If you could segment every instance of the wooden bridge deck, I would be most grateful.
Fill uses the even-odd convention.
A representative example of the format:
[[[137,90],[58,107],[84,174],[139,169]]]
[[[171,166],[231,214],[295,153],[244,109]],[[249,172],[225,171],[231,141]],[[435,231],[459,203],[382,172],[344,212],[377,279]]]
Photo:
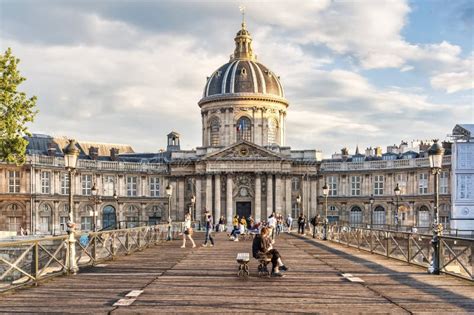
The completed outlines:
[[[0,313],[81,313],[96,314],[113,313],[204,312],[213,313],[236,312],[269,313],[287,312],[330,313],[440,313],[446,314],[463,313],[474,313],[474,285],[467,281],[444,275],[436,276],[428,275],[425,270],[380,256],[362,252],[332,243],[286,235],[279,238],[274,246],[279,250],[290,269],[284,278],[257,278],[256,260],[250,261],[251,277],[246,281],[236,278],[237,268],[235,260],[237,252],[251,252],[251,241],[227,242],[225,234],[217,234],[217,246],[210,248],[181,249],[179,241],[168,242],[125,257],[120,257],[114,261],[106,262],[104,266],[83,269],[75,276],[53,278],[35,287],[27,288],[0,295]],[[145,291],[129,306],[112,306],[116,302],[132,290]],[[365,282],[352,282],[341,275],[349,273]]]

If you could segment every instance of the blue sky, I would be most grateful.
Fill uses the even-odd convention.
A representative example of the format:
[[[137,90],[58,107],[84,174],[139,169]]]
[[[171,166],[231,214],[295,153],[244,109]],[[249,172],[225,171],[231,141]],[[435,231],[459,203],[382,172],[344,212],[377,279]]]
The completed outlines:
[[[456,123],[474,123],[473,89],[473,24],[474,6],[472,1],[401,1],[378,0],[336,1],[327,0],[307,1],[252,1],[104,1],[0,0],[0,49],[12,47],[14,54],[21,59],[20,68],[27,81],[22,87],[27,93],[37,95],[39,114],[30,129],[35,132],[99,142],[129,143],[138,151],[155,152],[164,147],[166,134],[172,129],[182,133],[182,146],[187,149],[201,146],[201,120],[197,103],[201,97],[206,77],[227,61],[234,48],[233,39],[240,26],[239,4],[243,3],[247,9],[247,26],[254,40],[254,48],[259,60],[280,76],[289,102],[287,126],[287,144],[296,149],[320,149],[327,156],[347,146],[352,152],[357,144],[361,147],[390,145],[405,140],[446,138]]]

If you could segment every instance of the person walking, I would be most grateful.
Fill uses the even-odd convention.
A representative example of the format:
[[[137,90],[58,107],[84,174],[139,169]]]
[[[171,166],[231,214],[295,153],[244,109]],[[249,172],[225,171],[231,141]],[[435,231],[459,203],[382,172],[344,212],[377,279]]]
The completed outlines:
[[[269,217],[267,222],[267,226],[269,229],[269,234],[272,241],[274,241],[275,237],[275,231],[277,223],[274,212]]]
[[[194,241],[192,237],[193,231],[192,227],[191,226],[191,214],[188,212],[185,216],[184,223],[183,240],[183,244],[181,247],[181,248],[185,248],[186,246],[186,236],[188,237],[192,244],[192,247],[195,248],[196,246]]]
[[[207,212],[205,213],[206,223],[206,230],[205,241],[203,245],[203,247],[207,247],[207,244],[209,240],[211,244],[210,245],[212,248],[214,245],[214,238],[212,237],[213,227],[213,218],[211,214],[212,213]]]
[[[305,232],[306,218],[303,213],[300,213],[299,217],[298,218],[298,233],[304,235]]]
[[[320,215],[317,215],[312,218],[310,222],[312,226],[313,230],[312,237],[315,238],[316,234],[316,229],[318,224],[319,216]]]
[[[293,217],[292,219],[291,214],[288,214],[286,221],[286,223],[288,228],[287,232],[290,233],[291,233],[292,225],[293,221]]]

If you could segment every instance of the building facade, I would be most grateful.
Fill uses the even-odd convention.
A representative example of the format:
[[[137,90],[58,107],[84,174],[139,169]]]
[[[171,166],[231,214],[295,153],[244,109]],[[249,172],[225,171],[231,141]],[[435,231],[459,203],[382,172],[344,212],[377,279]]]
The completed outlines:
[[[317,214],[324,217],[326,204],[322,192],[325,182],[329,186],[328,217],[331,221],[345,221],[355,224],[393,224],[397,208],[402,225],[425,227],[430,224],[433,214],[433,179],[424,150],[386,153],[382,156],[379,152],[349,155],[346,150],[332,159],[323,160],[319,150],[292,150],[286,144],[286,116],[289,106],[279,77],[256,59],[252,49],[252,38],[244,23],[235,38],[235,50],[228,63],[220,67],[207,78],[202,99],[198,102],[202,121],[202,146],[192,150],[181,150],[180,135],[175,132],[168,134],[167,151],[156,153],[135,153],[130,146],[79,142],[80,155],[77,170],[73,178],[75,219],[82,230],[91,230],[93,215],[96,206],[99,228],[148,224],[167,220],[169,207],[172,220],[182,220],[186,212],[191,211],[195,220],[200,220],[207,209],[217,218],[224,217],[229,223],[236,213],[262,222],[273,212],[296,217],[300,212],[311,218]],[[28,228],[35,234],[56,234],[64,232],[68,208],[69,178],[64,167],[63,150],[66,146],[66,140],[37,135],[29,138],[28,161],[24,166],[0,164],[0,230],[13,232]],[[446,155],[441,176],[441,214],[443,222],[449,223],[451,205],[450,190],[450,156]],[[98,189],[101,200],[96,203],[91,193],[93,184]],[[393,192],[397,183],[403,191],[397,200]],[[169,198],[163,189],[168,185],[173,186],[173,193]],[[372,195],[375,201],[371,207],[369,200]]]

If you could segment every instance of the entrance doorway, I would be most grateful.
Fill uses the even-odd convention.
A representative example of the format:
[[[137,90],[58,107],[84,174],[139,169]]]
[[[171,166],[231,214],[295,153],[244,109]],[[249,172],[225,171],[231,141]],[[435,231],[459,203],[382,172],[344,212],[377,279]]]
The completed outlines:
[[[111,230],[116,228],[116,212],[114,207],[109,205],[103,209],[103,225],[102,229],[105,230]]]
[[[236,212],[240,219],[243,215],[247,220],[251,214],[251,202],[237,202],[236,205]]]

